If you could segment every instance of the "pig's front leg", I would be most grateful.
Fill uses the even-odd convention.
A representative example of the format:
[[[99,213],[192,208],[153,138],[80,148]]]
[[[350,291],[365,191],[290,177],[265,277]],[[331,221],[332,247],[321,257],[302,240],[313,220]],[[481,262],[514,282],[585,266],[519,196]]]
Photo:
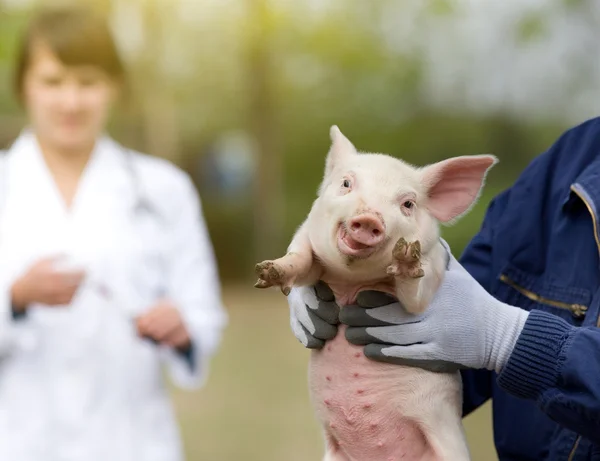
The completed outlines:
[[[255,270],[259,278],[254,286],[258,288],[267,288],[273,286],[279,286],[284,295],[288,295],[293,285],[313,284],[317,282],[322,274],[322,268],[313,258],[312,246],[310,242],[307,223],[305,222],[300,226],[288,248],[286,255],[275,260],[267,260],[257,264]]]
[[[437,264],[432,264],[431,258],[424,259],[421,252],[421,245],[419,241],[408,242],[402,237],[396,244],[393,250],[393,261],[387,270],[388,274],[393,275],[395,280],[397,298],[408,312],[415,314],[422,313],[427,307],[440,282],[442,268]]]

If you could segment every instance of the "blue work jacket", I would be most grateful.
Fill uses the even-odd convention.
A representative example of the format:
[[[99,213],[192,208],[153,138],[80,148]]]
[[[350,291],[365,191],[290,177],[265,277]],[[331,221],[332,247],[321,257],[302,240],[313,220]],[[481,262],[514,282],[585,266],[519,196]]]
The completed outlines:
[[[492,398],[495,447],[500,461],[600,461],[600,132],[600,118],[595,118],[568,130],[545,152],[533,160],[512,187],[498,195],[490,204],[480,231],[466,248],[459,261],[492,295],[504,302],[530,311],[525,327],[507,364],[500,374],[483,370],[463,371],[465,416]]]

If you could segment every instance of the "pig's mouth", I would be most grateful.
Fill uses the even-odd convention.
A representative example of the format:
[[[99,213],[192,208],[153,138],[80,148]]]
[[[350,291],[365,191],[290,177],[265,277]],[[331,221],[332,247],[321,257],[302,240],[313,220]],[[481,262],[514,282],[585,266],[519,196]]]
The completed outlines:
[[[339,251],[343,254],[357,258],[365,258],[373,254],[381,244],[369,245],[359,242],[351,237],[347,231],[346,226],[342,223],[339,227],[337,235],[337,243]]]

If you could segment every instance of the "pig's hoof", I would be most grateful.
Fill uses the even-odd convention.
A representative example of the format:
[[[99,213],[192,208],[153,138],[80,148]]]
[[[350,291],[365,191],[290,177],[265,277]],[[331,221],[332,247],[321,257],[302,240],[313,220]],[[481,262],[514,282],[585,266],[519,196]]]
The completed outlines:
[[[266,287],[280,284],[284,277],[284,271],[273,261],[264,261],[255,265],[255,271],[259,278],[259,282],[257,282],[257,286],[262,281],[260,288],[266,288]]]
[[[393,256],[393,262],[387,269],[388,274],[396,277],[417,278],[423,277],[425,275],[420,263],[421,253],[421,246],[419,240],[409,243],[404,238],[400,238],[394,247],[392,254]]]
[[[255,270],[260,279],[253,285],[257,288],[266,288],[274,286],[280,286],[282,293],[286,296],[291,292],[292,282],[286,274],[285,270],[279,266],[275,261],[264,261],[255,265]]]
[[[421,245],[419,240],[409,243],[403,238],[400,238],[396,244],[393,250],[392,254],[394,259],[400,262],[416,262],[420,260],[421,256]]]

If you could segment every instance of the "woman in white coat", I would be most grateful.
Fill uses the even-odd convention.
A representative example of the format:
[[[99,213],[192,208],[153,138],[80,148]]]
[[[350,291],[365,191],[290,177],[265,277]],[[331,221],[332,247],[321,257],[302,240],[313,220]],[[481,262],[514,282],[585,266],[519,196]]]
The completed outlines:
[[[188,176],[170,162],[127,150],[105,134],[106,121],[124,80],[123,68],[105,20],[81,9],[39,12],[24,36],[16,73],[16,90],[30,121],[16,141],[0,157],[0,461],[180,461],[183,457],[179,433],[162,373],[163,364],[177,385],[195,389],[205,383],[208,364],[218,346],[227,318],[221,302],[219,282],[212,249],[196,192]]]

